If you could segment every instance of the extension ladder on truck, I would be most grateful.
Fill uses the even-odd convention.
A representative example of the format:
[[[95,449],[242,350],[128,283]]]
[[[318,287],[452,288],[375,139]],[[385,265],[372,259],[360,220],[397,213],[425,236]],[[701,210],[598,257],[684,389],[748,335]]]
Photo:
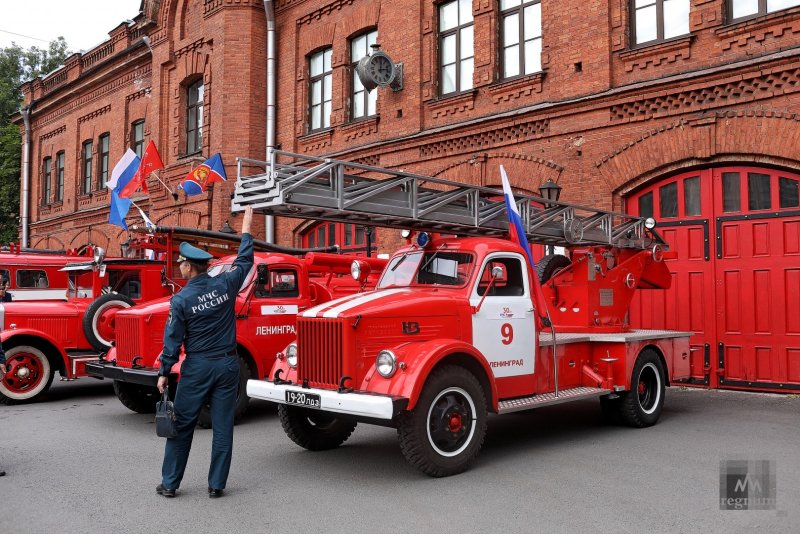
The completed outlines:
[[[260,211],[276,215],[461,235],[484,236],[499,236],[508,234],[508,222],[503,191],[400,171],[327,158],[320,158],[271,149],[268,162],[238,158],[238,178],[232,203],[232,211],[238,211],[249,204]],[[559,246],[592,245],[610,245],[620,248],[648,249],[657,243],[666,248],[666,244],[659,234],[645,226],[646,219],[559,201],[550,201],[536,195],[516,195],[516,201],[529,242]]]

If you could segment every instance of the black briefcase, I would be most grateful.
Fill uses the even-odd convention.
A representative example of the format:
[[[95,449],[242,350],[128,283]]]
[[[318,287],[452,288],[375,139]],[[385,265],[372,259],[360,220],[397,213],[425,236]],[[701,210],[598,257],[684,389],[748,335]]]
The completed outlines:
[[[173,438],[177,436],[175,411],[173,402],[169,400],[168,392],[168,388],[165,388],[160,401],[156,405],[156,414],[155,418],[156,428],[156,432],[159,437],[169,438]]]

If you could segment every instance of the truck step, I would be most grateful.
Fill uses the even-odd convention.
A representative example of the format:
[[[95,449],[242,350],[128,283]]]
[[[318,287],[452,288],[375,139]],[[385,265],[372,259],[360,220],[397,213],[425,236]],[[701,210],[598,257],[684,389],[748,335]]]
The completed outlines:
[[[535,395],[528,397],[499,401],[498,413],[501,414],[532,409],[567,402],[583,399],[597,397],[611,392],[603,388],[577,387],[579,388],[566,389],[559,391],[557,397],[555,392],[546,393]]]

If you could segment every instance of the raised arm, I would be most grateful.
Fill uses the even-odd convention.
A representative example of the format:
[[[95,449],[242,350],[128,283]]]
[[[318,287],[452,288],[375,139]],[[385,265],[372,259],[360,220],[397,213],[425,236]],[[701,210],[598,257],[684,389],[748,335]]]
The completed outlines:
[[[251,233],[251,228],[253,212],[253,208],[249,206],[245,209],[242,226],[242,238],[237,257],[233,264],[235,268],[227,274],[232,291],[238,291],[254,264],[254,260],[253,239]]]

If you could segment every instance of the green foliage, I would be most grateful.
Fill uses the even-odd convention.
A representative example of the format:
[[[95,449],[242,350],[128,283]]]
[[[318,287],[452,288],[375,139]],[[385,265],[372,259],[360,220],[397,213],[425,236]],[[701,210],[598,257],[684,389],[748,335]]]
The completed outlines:
[[[10,122],[11,116],[19,110],[22,103],[21,84],[38,76],[45,75],[60,66],[71,53],[63,36],[49,43],[47,49],[35,47],[24,49],[15,44],[9,47],[0,49],[0,244],[18,240],[18,218],[20,214],[21,147],[21,134],[18,126]]]

